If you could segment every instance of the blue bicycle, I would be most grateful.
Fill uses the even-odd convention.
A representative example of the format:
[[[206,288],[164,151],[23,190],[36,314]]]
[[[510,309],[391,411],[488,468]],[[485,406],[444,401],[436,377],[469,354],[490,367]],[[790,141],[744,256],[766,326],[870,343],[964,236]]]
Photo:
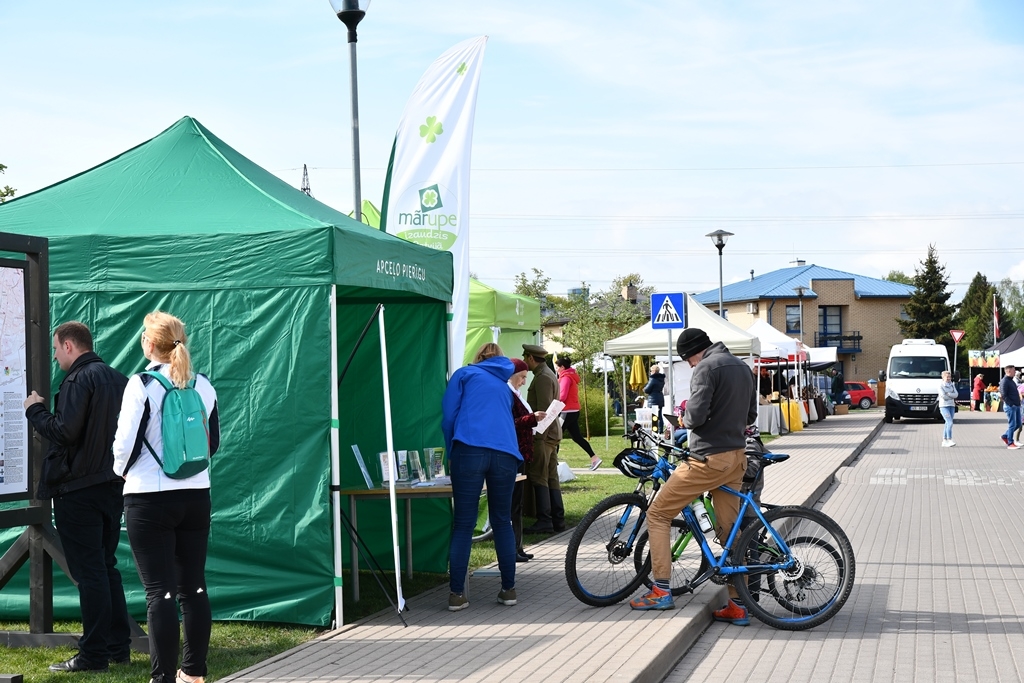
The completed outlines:
[[[774,506],[758,502],[764,467],[788,459],[788,455],[768,452],[757,438],[748,439],[748,467],[741,492],[724,486],[717,490],[741,498],[739,514],[720,556],[715,555],[690,505],[672,523],[672,594],[689,593],[708,580],[721,585],[731,581],[750,613],[764,623],[784,630],[803,630],[825,623],[841,609],[853,588],[855,569],[854,551],[846,535],[836,522],[818,510],[797,506]],[[633,594],[643,583],[650,585],[651,563],[647,546],[646,511],[676,466],[669,459],[680,461],[690,456],[685,449],[678,449],[638,425],[628,436],[634,443],[615,458],[615,465],[626,475],[640,479],[633,493],[617,494],[603,500],[584,516],[569,542],[566,557],[566,575],[569,588],[578,599],[591,606],[610,606]],[[700,499],[709,507],[710,496]]]

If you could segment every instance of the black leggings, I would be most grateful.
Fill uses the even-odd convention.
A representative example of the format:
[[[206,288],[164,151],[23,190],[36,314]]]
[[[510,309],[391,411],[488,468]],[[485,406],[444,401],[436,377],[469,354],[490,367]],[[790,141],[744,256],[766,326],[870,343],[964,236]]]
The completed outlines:
[[[580,446],[592,459],[596,454],[590,445],[581,434],[578,422],[579,415],[579,411],[573,411],[560,413],[563,418],[563,429],[568,432],[571,437],[573,442]]]
[[[179,635],[178,608],[179,604],[185,633],[181,671],[192,676],[207,676],[207,658],[211,629],[211,611],[205,579],[205,567],[210,526],[211,503],[209,489],[184,489],[156,493],[130,494],[125,496],[125,515],[128,534],[135,562],[147,595],[147,615],[151,663],[151,677],[156,680],[173,681],[177,671]]]

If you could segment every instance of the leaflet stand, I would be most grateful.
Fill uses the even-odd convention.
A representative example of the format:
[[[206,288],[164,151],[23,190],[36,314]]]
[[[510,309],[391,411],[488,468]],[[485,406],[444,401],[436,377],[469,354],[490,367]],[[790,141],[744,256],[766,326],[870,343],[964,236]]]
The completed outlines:
[[[70,573],[59,538],[52,524],[51,501],[34,499],[45,449],[43,440],[35,432],[28,438],[28,423],[22,414],[20,424],[8,414],[3,423],[4,437],[3,477],[0,483],[0,502],[26,501],[28,506],[0,511],[0,528],[28,527],[0,558],[0,589],[7,585],[25,562],[29,562],[29,632],[0,631],[0,643],[9,647],[34,647],[77,646],[79,634],[53,632],[53,561],[70,577]],[[18,334],[18,327],[24,327],[24,358],[4,359],[6,366],[13,369],[9,376],[15,380],[18,369],[24,368],[24,386],[10,385],[5,392],[14,401],[14,394],[22,394],[13,410],[21,411],[21,401],[32,389],[45,396],[50,394],[50,358],[47,350],[51,346],[48,291],[48,241],[44,238],[0,233],[0,251],[14,257],[0,260],[0,281],[17,289],[20,274],[24,306],[19,302],[9,303],[2,334]],[[148,637],[132,620],[132,649],[148,653]]]

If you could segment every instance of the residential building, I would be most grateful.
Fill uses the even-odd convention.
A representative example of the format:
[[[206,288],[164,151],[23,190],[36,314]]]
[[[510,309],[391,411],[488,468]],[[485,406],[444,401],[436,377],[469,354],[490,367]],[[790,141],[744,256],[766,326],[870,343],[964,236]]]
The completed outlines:
[[[733,324],[745,329],[758,319],[764,320],[789,336],[800,339],[808,346],[832,346],[837,348],[838,361],[846,378],[862,380],[877,378],[879,370],[884,370],[891,346],[904,340],[896,320],[906,317],[905,306],[914,291],[913,286],[854,274],[797,261],[795,266],[778,270],[724,286],[722,296],[727,319]],[[720,291],[716,288],[694,296],[697,301],[717,311]]]

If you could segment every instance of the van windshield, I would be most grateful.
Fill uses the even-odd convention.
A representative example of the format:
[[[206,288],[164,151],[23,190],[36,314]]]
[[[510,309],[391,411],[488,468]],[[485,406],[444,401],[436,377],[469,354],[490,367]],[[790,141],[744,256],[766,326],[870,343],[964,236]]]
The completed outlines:
[[[902,378],[940,378],[942,372],[946,370],[946,360],[940,357],[904,357],[891,359],[890,376]]]

